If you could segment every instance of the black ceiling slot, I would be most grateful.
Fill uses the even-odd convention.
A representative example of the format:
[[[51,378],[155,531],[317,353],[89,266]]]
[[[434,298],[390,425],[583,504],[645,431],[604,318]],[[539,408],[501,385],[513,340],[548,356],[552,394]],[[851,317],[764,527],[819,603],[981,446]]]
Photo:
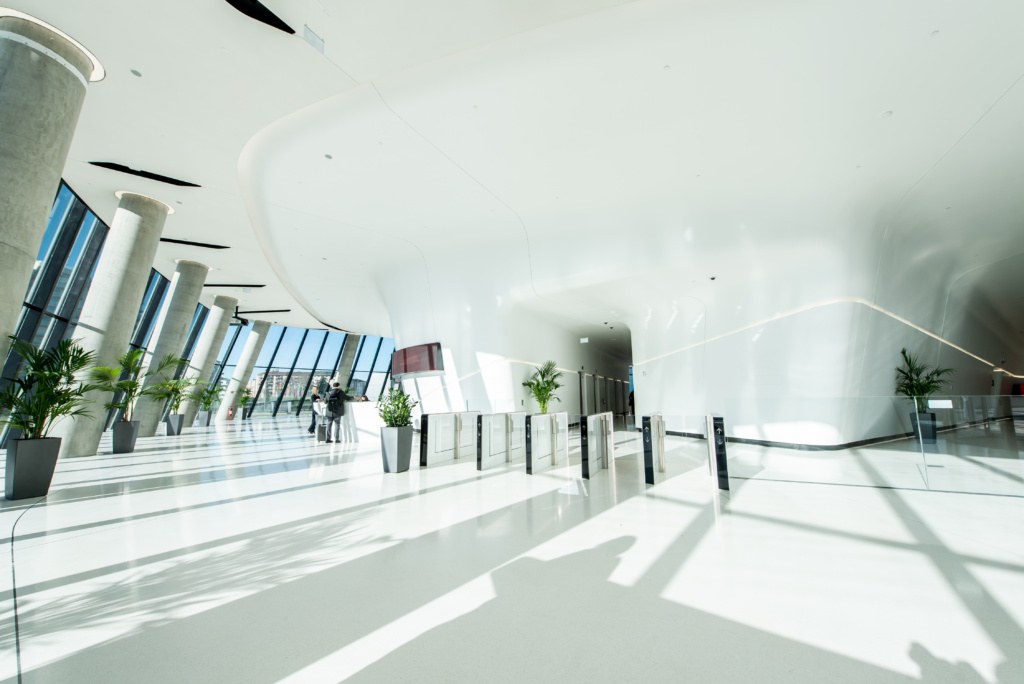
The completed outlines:
[[[97,162],[93,161],[88,163],[95,166],[128,174],[180,187],[201,187],[200,185],[150,172],[146,171],[133,169],[124,165],[111,162]]]
[[[206,283],[203,287],[218,287],[241,288],[261,288],[265,287],[265,284],[212,284]]]
[[[243,311],[239,311],[236,309],[235,315],[236,317],[254,314],[273,313],[281,313],[290,312],[292,309],[270,310],[261,310]]]
[[[336,327],[325,322],[321,320],[317,319],[319,323],[327,328],[337,331],[347,333],[351,332],[344,329]]]
[[[257,0],[226,0],[229,4],[242,13],[256,20],[289,34],[295,34],[295,31],[264,5]]]
[[[211,249],[228,249],[229,246],[220,245],[183,240],[168,238],[160,238],[160,242],[164,242]]]

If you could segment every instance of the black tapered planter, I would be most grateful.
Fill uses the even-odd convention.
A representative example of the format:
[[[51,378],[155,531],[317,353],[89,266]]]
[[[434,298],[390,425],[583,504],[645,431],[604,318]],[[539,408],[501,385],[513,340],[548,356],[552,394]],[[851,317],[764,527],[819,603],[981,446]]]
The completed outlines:
[[[5,498],[12,500],[45,496],[48,492],[58,457],[61,439],[52,437],[40,439],[23,439],[9,440],[7,444],[5,480]]]
[[[196,421],[196,425],[199,427],[208,427],[210,423],[210,411],[204,410],[198,413]]]
[[[167,427],[166,432],[167,436],[176,436],[181,434],[184,416],[181,414],[173,414],[168,415],[165,422]]]
[[[134,450],[140,425],[139,421],[116,421],[113,425],[112,430],[113,434],[112,442],[113,446],[113,453],[132,453]]]
[[[910,416],[915,439],[920,439],[923,444],[936,444],[937,440],[937,426],[935,413],[911,413]]]

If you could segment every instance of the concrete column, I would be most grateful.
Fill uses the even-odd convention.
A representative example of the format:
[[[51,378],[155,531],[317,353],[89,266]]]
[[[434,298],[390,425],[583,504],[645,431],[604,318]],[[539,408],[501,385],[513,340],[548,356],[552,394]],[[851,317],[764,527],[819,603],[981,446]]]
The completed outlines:
[[[0,178],[0,314],[0,360],[5,359],[9,348],[8,336],[14,334],[46,226],[93,69],[92,60],[84,51],[51,29],[21,18],[1,17],[0,22]]]
[[[96,269],[96,276],[91,283],[75,333],[85,348],[96,353],[97,365],[110,366],[128,349],[130,338],[145,291],[169,207],[161,202],[135,193],[120,193],[120,202],[115,214]],[[97,391],[89,394],[93,419],[66,420],[58,424],[52,435],[63,438],[61,457],[95,455],[103,430],[106,411],[102,406],[112,398],[111,394]]]
[[[356,356],[361,339],[361,335],[348,334],[344,341],[343,351],[337,368],[334,376],[334,380],[340,383],[343,388],[347,386],[347,382],[356,361]]]
[[[215,364],[232,317],[238,304],[237,299],[225,296],[216,296],[207,316],[203,329],[197,341],[186,376],[209,382]],[[190,397],[182,406],[185,426],[191,426],[200,408],[200,402]]]
[[[254,321],[252,329],[248,336],[232,377],[229,383],[216,416],[216,422],[221,423],[226,422],[229,409],[235,409],[237,417],[238,398],[244,387],[249,381],[255,365],[270,328],[270,323],[263,321]]]
[[[203,264],[179,259],[161,310],[156,321],[147,351],[148,361],[143,372],[158,365],[168,355],[180,356],[210,267]],[[153,437],[163,413],[165,401],[148,397],[141,397],[136,406],[135,419],[140,422],[139,437]],[[149,388],[162,381],[156,374],[144,378],[143,389]]]

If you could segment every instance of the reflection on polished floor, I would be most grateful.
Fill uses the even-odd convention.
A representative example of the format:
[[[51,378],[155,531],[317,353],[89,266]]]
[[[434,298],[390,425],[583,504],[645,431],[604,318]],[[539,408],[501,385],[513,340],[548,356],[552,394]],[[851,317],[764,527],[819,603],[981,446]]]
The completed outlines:
[[[469,462],[385,476],[375,435],[366,433],[359,445],[315,445],[296,419],[267,420],[143,440],[135,454],[60,461],[51,495],[43,503],[6,502],[0,511],[8,547],[13,533],[13,572],[4,576],[0,681],[17,681],[19,659],[24,682],[628,682],[1024,682],[1024,498],[1012,495],[945,493],[914,487],[842,486],[781,476],[800,467],[791,451],[735,448],[733,492],[715,496],[710,488],[700,442],[673,441],[667,480],[651,488],[643,485],[633,435],[621,435],[614,467],[581,481],[578,463],[529,477],[520,463],[481,473]],[[870,477],[887,477],[886,463],[900,460],[899,446],[844,456]],[[802,453],[804,467],[825,463],[837,454]],[[13,575],[17,586],[17,629],[11,592]]]

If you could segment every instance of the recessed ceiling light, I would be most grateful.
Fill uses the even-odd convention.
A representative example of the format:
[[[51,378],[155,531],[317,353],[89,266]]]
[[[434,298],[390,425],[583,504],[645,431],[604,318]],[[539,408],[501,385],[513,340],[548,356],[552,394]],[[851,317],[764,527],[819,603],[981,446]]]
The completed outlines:
[[[882,113],[882,118],[888,118],[892,116],[893,115],[893,111],[889,110]]]
[[[141,77],[142,75],[140,72],[134,69],[133,69],[129,72],[132,74],[137,77]]]
[[[177,200],[176,203],[180,205],[181,205],[184,203],[179,200]]]
[[[665,65],[664,68],[664,70],[668,70],[670,69],[670,65]]]
[[[934,38],[940,34],[940,32],[939,30],[935,30],[929,35]]]
[[[329,160],[334,158],[333,157],[333,156],[329,154],[325,154],[324,157]]]
[[[713,281],[717,279],[716,278],[715,276],[711,276],[710,279],[711,280]]]

